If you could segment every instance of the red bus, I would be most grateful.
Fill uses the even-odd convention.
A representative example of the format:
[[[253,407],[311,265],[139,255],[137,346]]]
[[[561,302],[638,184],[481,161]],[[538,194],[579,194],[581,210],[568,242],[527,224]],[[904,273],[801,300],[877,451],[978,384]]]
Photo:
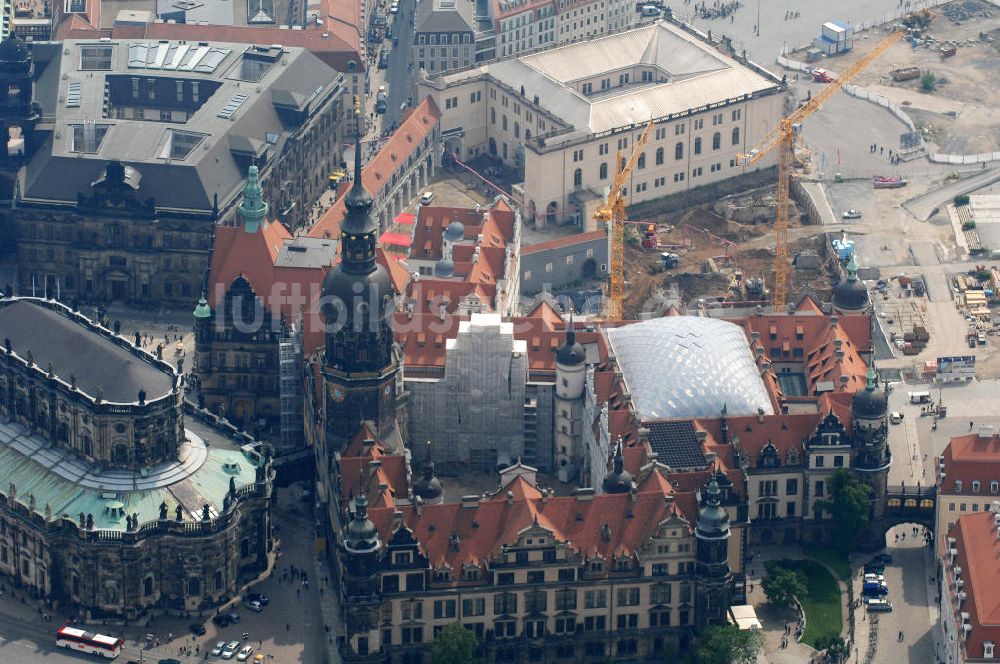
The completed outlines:
[[[109,636],[86,631],[72,627],[64,626],[57,631],[57,646],[107,658],[116,658],[120,654],[124,644],[124,640]]]

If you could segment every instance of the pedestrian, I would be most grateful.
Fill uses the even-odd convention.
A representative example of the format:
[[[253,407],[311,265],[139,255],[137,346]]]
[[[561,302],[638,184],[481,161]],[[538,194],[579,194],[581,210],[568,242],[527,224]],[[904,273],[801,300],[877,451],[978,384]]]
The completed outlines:
[[[883,146],[879,148],[879,154],[882,155],[884,154],[884,146]]]

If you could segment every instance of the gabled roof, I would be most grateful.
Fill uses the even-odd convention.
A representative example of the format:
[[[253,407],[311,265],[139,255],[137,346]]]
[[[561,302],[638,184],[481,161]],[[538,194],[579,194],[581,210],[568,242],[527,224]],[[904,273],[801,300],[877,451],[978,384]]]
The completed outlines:
[[[962,494],[972,494],[972,481],[980,481],[983,493],[987,492],[992,481],[1000,481],[1000,435],[979,436],[978,432],[951,438],[942,455],[945,477],[940,477],[941,468],[938,469],[939,491],[943,494],[957,495]],[[961,482],[962,491],[956,491],[957,481]]]
[[[550,240],[534,244],[526,245],[522,247],[522,255],[526,255],[559,248],[581,244],[597,240],[607,239],[607,232],[602,230],[583,233],[579,233],[567,235]]]
[[[362,181],[365,188],[374,199],[378,199],[382,192],[390,183],[394,172],[404,169],[410,155],[417,151],[422,141],[433,132],[442,115],[429,95],[423,99],[417,106],[408,112],[400,125],[378,152],[362,169]],[[308,235],[312,237],[339,238],[340,226],[346,212],[344,197],[350,188],[342,185],[339,198],[319,219],[309,230]]]
[[[987,641],[1000,645],[1000,594],[995,591],[1000,585],[1000,541],[992,512],[983,512],[976,514],[963,514],[947,535],[956,539],[957,554],[954,565],[962,568],[961,577],[964,581],[962,589],[967,596],[960,610],[969,614],[969,623],[972,627],[964,643],[964,649],[970,661],[977,661],[983,651],[983,643]],[[943,592],[956,593],[953,566],[944,565],[949,581]],[[943,618],[961,625],[962,617],[957,613]]]
[[[586,500],[575,497],[542,497],[526,490],[517,492],[510,501],[504,491],[495,497],[480,501],[474,509],[457,504],[424,505],[418,512],[415,506],[398,506],[404,525],[412,530],[429,562],[435,566],[449,565],[454,571],[464,564],[480,564],[493,559],[505,544],[516,544],[523,529],[537,525],[585,556],[601,556],[605,559],[638,551],[648,538],[657,532],[660,522],[674,514],[673,504],[662,490],[657,491],[651,490],[634,494],[605,494]],[[379,529],[382,541],[387,541],[392,534],[393,509],[369,510],[370,517]],[[457,548],[451,545],[453,535],[458,537]],[[693,521],[695,513],[687,516]]]

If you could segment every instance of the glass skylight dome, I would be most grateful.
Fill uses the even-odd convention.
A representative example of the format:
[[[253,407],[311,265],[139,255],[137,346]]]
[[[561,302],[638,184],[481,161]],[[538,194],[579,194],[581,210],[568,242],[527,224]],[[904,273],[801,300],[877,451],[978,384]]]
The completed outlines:
[[[674,316],[654,319],[608,330],[609,339],[635,407],[643,419],[717,417],[725,404],[730,415],[757,414],[760,407],[767,414],[773,414],[773,408],[767,391],[752,356],[747,337],[740,326],[722,320],[690,316]]]

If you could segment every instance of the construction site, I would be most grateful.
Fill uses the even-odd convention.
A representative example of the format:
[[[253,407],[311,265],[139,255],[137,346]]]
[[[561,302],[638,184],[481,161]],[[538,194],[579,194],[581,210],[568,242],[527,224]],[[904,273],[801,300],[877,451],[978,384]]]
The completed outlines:
[[[638,317],[649,308],[649,302],[678,297],[684,302],[708,307],[769,306],[774,283],[775,237],[773,222],[776,211],[775,186],[720,200],[713,206],[660,215],[647,220],[626,222],[624,274],[626,287],[623,311],[626,318]],[[789,285],[792,294],[808,287],[827,300],[832,286],[839,278],[839,271],[827,247],[823,228],[803,223],[797,207],[792,200],[789,248],[792,258]]]

